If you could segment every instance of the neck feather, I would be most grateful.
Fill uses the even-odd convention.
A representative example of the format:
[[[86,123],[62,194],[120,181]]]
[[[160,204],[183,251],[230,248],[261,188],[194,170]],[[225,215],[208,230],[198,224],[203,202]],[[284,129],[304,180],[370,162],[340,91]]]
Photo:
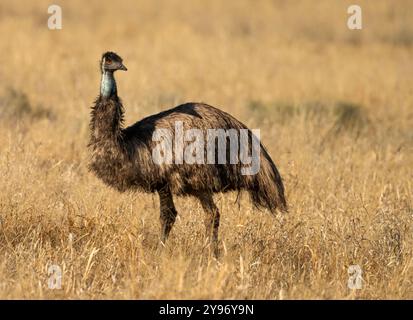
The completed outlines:
[[[96,101],[94,106],[92,107],[90,127],[91,131],[91,140],[95,142],[112,140],[114,142],[118,141],[118,139],[122,136],[123,118],[123,112],[124,114],[122,103],[118,97],[103,98],[100,96]]]
[[[117,95],[117,91],[116,82],[114,76],[113,71],[103,71],[102,74],[100,93],[103,98],[106,98]]]

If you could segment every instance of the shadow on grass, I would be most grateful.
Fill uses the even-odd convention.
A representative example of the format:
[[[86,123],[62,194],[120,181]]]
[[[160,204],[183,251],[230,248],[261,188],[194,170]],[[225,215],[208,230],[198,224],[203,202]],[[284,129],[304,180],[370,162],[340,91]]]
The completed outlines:
[[[33,120],[38,120],[42,119],[55,120],[56,118],[55,114],[49,109],[41,105],[35,105],[30,101],[28,97],[23,91],[12,88],[7,88],[4,92],[0,97],[0,120],[3,121]]]
[[[350,134],[356,139],[370,128],[371,122],[368,117],[367,110],[360,105],[348,102],[338,102],[333,105],[329,105],[319,102],[311,102],[300,104],[286,103],[282,102],[266,103],[258,101],[251,101],[247,107],[249,115],[257,122],[265,124],[271,124],[285,126],[295,125],[299,121],[310,124],[314,124],[328,129],[326,136],[336,136],[342,134]]]

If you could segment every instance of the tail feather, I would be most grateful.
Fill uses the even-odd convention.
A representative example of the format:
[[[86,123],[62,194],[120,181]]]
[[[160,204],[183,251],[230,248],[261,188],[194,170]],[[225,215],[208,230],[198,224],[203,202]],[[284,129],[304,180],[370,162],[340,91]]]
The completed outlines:
[[[252,188],[248,189],[253,203],[258,209],[263,209],[265,208],[269,210],[273,213],[275,213],[277,209],[283,212],[287,212],[288,208],[284,193],[284,186],[280,175],[274,163],[263,146],[261,144],[261,163],[259,172],[255,176],[254,182]]]

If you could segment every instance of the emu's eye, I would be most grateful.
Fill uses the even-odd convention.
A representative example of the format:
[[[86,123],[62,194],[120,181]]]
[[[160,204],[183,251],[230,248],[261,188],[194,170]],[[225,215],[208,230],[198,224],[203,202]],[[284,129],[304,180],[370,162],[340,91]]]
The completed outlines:
[[[112,65],[112,60],[108,59],[106,59],[106,64],[110,65],[111,63]]]

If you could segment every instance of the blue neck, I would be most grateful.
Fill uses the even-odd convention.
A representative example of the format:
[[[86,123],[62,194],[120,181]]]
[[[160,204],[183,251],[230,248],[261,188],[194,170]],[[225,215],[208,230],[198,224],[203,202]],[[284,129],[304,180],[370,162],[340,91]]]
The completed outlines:
[[[102,74],[100,93],[102,97],[107,98],[113,95],[116,95],[117,93],[116,80],[115,82],[114,76],[112,71],[104,71]]]

